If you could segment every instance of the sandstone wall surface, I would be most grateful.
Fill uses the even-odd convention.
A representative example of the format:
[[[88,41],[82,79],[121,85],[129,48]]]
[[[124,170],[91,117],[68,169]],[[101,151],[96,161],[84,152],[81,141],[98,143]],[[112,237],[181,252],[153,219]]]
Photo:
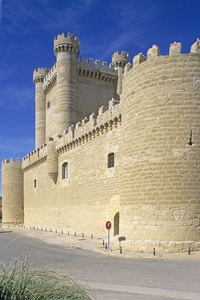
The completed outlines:
[[[24,222],[26,226],[31,226],[56,229],[66,231],[84,233],[90,235],[91,233],[97,236],[105,235],[105,223],[108,219],[113,221],[115,214],[119,212],[120,193],[119,189],[120,185],[120,155],[119,150],[121,131],[120,124],[117,127],[92,137],[80,144],[73,147],[72,149],[60,151],[58,157],[58,175],[56,184],[48,174],[48,158],[39,164],[27,166],[24,170],[24,203],[26,210],[24,218]],[[112,169],[107,167],[107,155],[112,152],[115,154],[115,165]],[[62,180],[62,164],[68,162],[68,178]],[[38,183],[34,189],[34,180]],[[60,141],[55,142],[59,145]]]
[[[10,224],[22,224],[24,219],[24,215],[23,192],[23,181],[22,164],[19,158],[16,163],[12,158],[10,161],[6,160],[2,162],[2,207],[3,225]]]
[[[121,233],[133,242],[126,245],[136,250],[152,248],[153,241],[161,248],[169,247],[169,242],[172,242],[171,247],[175,247],[172,241],[199,241],[200,237],[200,164],[199,156],[200,140],[200,54],[182,55],[178,53],[177,55],[152,57],[141,63],[133,64],[133,68],[125,74],[122,99],[122,137],[123,141],[121,150],[122,160],[121,201],[120,205],[121,219]],[[165,246],[161,245],[159,241],[165,241]],[[178,245],[180,249],[185,246]]]

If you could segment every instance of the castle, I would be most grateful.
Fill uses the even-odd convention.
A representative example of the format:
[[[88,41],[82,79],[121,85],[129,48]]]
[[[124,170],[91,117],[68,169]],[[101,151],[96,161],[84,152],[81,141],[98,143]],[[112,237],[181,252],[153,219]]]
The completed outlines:
[[[79,39],[71,34],[57,36],[54,40],[55,65],[49,70],[41,68],[33,71],[33,81],[35,85],[35,149],[21,160],[3,160],[2,165],[3,216],[3,226],[22,224],[26,227],[61,232],[80,233],[101,237],[106,235],[105,222],[112,221],[111,236],[125,236],[126,240],[122,242],[124,248],[136,251],[152,251],[153,247],[160,251],[185,251],[190,247],[194,250],[200,249],[200,98],[200,43],[198,39],[192,46],[189,54],[181,54],[181,44],[176,42],[170,45],[169,55],[162,56],[158,47],[154,46],[147,51],[147,58],[140,53],[133,58],[133,63],[129,64],[129,55],[125,52],[114,52],[110,67],[105,62],[95,61],[81,57],[79,62],[80,45]]]

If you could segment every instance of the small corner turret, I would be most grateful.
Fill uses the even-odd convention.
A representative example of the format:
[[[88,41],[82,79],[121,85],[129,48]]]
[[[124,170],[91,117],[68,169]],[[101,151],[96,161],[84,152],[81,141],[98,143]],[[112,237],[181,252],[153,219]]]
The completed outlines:
[[[119,55],[119,51],[117,51],[113,53],[112,58],[112,65],[113,65],[115,69],[122,68],[124,68],[127,63],[128,63],[129,59],[129,54],[127,52],[123,51]]]
[[[118,50],[117,52],[114,52],[112,56],[112,66],[114,66],[114,69],[118,71],[118,76],[117,93],[117,94],[119,98],[122,92],[122,76],[124,72],[124,69],[129,60],[129,54],[123,50],[120,55]]]
[[[35,85],[39,82],[43,82],[45,77],[49,70],[46,68],[37,68],[39,69],[35,69],[33,72],[33,82]]]

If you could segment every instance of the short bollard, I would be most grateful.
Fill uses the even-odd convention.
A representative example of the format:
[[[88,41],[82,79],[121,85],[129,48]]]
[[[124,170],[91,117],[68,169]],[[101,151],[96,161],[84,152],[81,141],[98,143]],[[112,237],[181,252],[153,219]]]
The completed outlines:
[[[69,236],[69,232],[68,230],[68,234]]]
[[[91,239],[93,239],[93,234],[91,234]]]
[[[57,229],[55,229],[55,233],[57,233]]]
[[[122,246],[120,246],[120,254],[122,254]]]
[[[153,248],[153,254],[155,257],[156,253],[155,248]]]
[[[74,236],[76,236],[76,232],[74,232]]]
[[[192,254],[191,253],[191,250],[189,246],[188,251],[188,255]]]
[[[104,238],[102,243],[103,245],[104,247]]]
[[[47,228],[45,228],[45,231],[47,231]]]
[[[63,230],[61,230],[61,234],[63,234]]]
[[[105,243],[105,250],[107,250],[107,243]]]
[[[52,228],[50,228],[50,232],[52,232]]]
[[[84,237],[84,233],[82,233],[82,237]]]

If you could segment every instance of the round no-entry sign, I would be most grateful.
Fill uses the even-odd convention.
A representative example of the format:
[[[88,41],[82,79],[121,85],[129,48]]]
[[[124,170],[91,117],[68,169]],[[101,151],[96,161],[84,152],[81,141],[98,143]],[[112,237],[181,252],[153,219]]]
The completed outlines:
[[[111,229],[111,225],[112,226],[110,221],[107,221],[106,224],[106,229],[109,230]]]

